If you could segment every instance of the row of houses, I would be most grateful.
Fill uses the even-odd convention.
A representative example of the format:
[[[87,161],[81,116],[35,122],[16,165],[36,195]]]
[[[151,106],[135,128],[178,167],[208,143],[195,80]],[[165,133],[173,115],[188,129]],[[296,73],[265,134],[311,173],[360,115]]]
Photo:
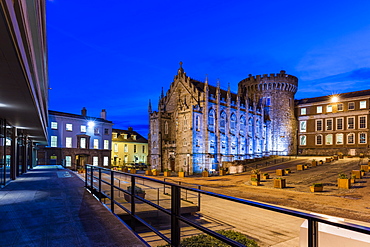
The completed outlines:
[[[81,109],[81,115],[54,111],[49,110],[49,123],[48,125],[49,141],[48,145],[42,145],[38,147],[37,164],[41,165],[46,164],[59,164],[71,169],[76,170],[86,164],[90,164],[109,168],[113,166],[120,166],[137,163],[146,163],[148,150],[147,139],[146,139],[130,127],[128,130],[114,129],[112,122],[106,119],[106,112],[104,108],[101,112],[100,117],[94,117],[88,116],[86,108]]]

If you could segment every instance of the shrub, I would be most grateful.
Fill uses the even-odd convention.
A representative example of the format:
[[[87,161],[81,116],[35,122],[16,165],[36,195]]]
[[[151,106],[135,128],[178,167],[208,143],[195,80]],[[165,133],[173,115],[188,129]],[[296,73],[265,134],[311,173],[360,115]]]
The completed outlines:
[[[252,181],[258,182],[260,180],[257,178],[251,178],[251,182]]]
[[[311,186],[316,187],[323,187],[323,184],[321,183],[315,183]]]
[[[266,176],[270,175],[267,173],[262,174],[265,176]]]
[[[210,246],[215,247],[228,247],[229,245],[211,236],[205,234],[201,234],[195,236],[183,239],[180,244],[181,247],[206,247]],[[219,230],[221,231],[216,231],[216,232],[244,245],[247,247],[258,247],[258,244],[253,240],[249,239],[243,234],[242,233],[231,230]],[[170,244],[166,245],[160,246],[162,247],[166,247],[171,245],[168,245]]]
[[[341,173],[337,176],[341,179],[348,179],[347,175],[343,173]]]
[[[260,174],[260,170],[258,169],[252,169],[251,173],[252,171],[252,174]]]
[[[136,186],[135,185],[134,190],[135,195],[141,194],[145,194],[145,191],[140,187]],[[131,192],[131,186],[128,186],[127,189],[127,191]]]

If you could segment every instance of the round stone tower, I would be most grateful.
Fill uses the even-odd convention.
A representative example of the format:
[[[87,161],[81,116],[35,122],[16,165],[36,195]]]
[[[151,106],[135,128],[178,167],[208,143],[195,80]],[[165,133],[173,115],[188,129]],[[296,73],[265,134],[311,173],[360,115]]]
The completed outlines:
[[[283,69],[279,74],[261,75],[253,76],[249,74],[249,77],[239,82],[238,89],[240,96],[245,98],[249,105],[254,104],[259,104],[265,109],[264,111],[267,135],[267,149],[270,154],[285,155],[289,155],[296,154],[297,150],[296,141],[297,129],[297,124],[294,112],[294,96],[298,87],[298,78],[294,76],[286,74]]]

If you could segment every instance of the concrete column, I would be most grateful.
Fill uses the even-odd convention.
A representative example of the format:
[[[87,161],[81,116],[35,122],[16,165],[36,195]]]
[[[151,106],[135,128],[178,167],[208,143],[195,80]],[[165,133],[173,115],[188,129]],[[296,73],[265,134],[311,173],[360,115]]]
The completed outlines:
[[[17,128],[15,127],[12,128],[11,145],[11,150],[10,169],[10,178],[13,180],[15,180],[17,175],[18,162],[17,149],[18,144],[17,141]]]

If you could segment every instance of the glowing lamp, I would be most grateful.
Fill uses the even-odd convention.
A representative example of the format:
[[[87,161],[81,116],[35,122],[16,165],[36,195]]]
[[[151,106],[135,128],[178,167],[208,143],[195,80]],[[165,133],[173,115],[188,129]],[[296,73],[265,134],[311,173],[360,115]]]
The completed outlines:
[[[95,125],[96,124],[92,121],[89,121],[88,124],[89,127],[94,127]]]
[[[338,102],[339,101],[339,97],[337,96],[332,96],[331,98],[331,102],[334,103]]]

